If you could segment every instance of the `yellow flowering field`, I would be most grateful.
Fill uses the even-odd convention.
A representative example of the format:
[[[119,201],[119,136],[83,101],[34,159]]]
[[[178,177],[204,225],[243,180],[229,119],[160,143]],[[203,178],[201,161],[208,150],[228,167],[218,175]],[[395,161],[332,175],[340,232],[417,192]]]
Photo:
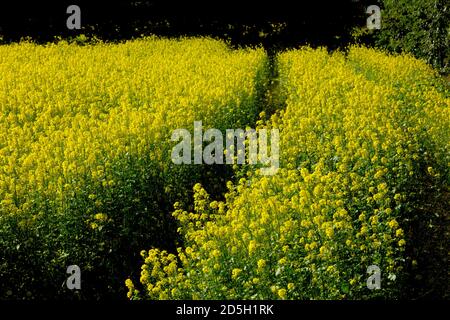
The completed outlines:
[[[450,179],[450,97],[448,89],[428,65],[407,55],[394,56],[362,47],[351,47],[346,53],[306,47],[277,54],[274,64],[262,48],[232,50],[225,42],[206,38],[165,39],[147,38],[119,43],[74,44],[63,41],[42,45],[26,42],[0,46],[0,299],[33,299],[57,297],[75,299],[123,298],[138,299],[361,299],[410,297],[432,289],[440,279],[440,255],[448,255],[441,225],[448,212],[448,183]],[[175,165],[170,157],[175,143],[170,139],[175,129],[187,129],[192,133],[194,121],[202,121],[204,129],[279,129],[280,169],[272,176],[261,175],[257,165]],[[82,290],[71,292],[63,285],[68,265],[78,265],[82,273]],[[381,288],[373,291],[367,287],[368,269],[375,267],[381,271]]]
[[[154,246],[168,247],[176,240],[175,229],[169,213],[175,201],[187,199],[194,183],[213,175],[213,170],[191,166],[174,166],[170,160],[172,130],[179,128],[191,128],[194,121],[203,121],[205,127],[224,128],[239,128],[254,123],[260,110],[259,95],[267,74],[267,57],[263,49],[232,50],[223,42],[204,38],[173,40],[149,38],[117,44],[101,43],[80,46],[62,41],[56,44],[40,45],[25,42],[0,46],[0,279],[0,298],[52,296],[65,288],[60,286],[66,277],[66,266],[77,263],[83,271],[84,290],[81,297],[89,298],[108,295],[125,296],[123,279],[131,273],[139,258],[139,252],[143,247]]]
[[[325,49],[304,48],[279,54],[277,60],[280,76],[280,93],[287,106],[266,120],[263,112],[259,127],[280,129],[280,152],[281,168],[276,175],[263,177],[250,167],[236,184],[229,182],[225,200],[219,201],[199,184],[194,187],[194,211],[176,203],[173,215],[178,221],[178,232],[183,238],[183,246],[171,251],[152,246],[141,252],[143,261],[140,278],[130,278],[125,281],[130,299],[358,299],[407,297],[414,289],[416,269],[431,262],[423,245],[439,232],[432,219],[448,211],[450,100],[449,93],[428,65],[408,56],[391,56],[369,49],[352,47],[347,55],[340,53],[329,54]],[[367,289],[368,269],[372,266],[379,267],[382,279],[380,291]],[[415,232],[419,230],[423,232],[421,239]],[[416,224],[426,227],[418,230]]]

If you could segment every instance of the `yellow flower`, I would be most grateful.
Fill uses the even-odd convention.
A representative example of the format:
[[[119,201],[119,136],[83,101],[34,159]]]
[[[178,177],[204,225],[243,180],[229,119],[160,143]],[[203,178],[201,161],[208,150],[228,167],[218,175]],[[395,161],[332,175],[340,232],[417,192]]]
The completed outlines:
[[[259,259],[257,263],[258,270],[259,269],[263,269],[266,265],[266,260],[262,259]]]
[[[362,235],[367,233],[368,231],[368,230],[367,226],[362,226],[360,232]]]
[[[326,272],[332,273],[336,271],[336,267],[334,266],[328,266],[326,270],[328,271]]]
[[[235,279],[241,274],[242,270],[243,269],[236,268],[232,270],[232,279]]]
[[[251,255],[255,252],[257,245],[255,240],[251,240],[248,246],[248,251],[250,256]]]
[[[216,249],[212,251],[212,256],[215,257],[219,257],[220,255],[220,251]]]
[[[106,221],[107,219],[107,215],[106,215],[102,213],[97,213],[94,217],[94,219],[101,221]]]
[[[286,295],[287,293],[286,289],[279,289],[278,292],[278,296],[282,299],[286,299]]]
[[[334,231],[332,227],[327,227],[325,231],[325,232],[327,236],[327,237],[331,238],[334,234]]]
[[[125,283],[126,287],[130,289],[134,288],[134,286],[132,280],[128,278],[129,279],[126,279]]]
[[[398,223],[395,219],[391,219],[393,220],[390,220],[388,224],[391,229],[394,229],[398,227]]]

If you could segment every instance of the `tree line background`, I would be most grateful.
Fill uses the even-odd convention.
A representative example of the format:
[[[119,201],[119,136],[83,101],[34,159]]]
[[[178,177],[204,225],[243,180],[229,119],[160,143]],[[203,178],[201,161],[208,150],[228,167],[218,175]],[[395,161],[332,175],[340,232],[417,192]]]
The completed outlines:
[[[110,1],[104,0],[90,1],[86,0],[38,1],[21,0],[2,3],[0,10],[0,39],[4,42],[18,41],[27,37],[37,42],[55,41],[55,37],[70,39],[98,38],[109,41],[128,39],[145,35],[157,35],[170,37],[187,36],[210,36],[229,40],[232,44],[241,46],[261,44],[268,49],[282,49],[307,44],[314,46],[326,46],[332,50],[344,47],[350,43],[359,43],[381,47],[393,52],[406,51],[426,60],[442,72],[448,72],[449,50],[449,33],[450,9],[448,0],[371,0],[303,1],[281,0],[264,2],[253,0],[195,0],[185,1],[163,0],[120,0]],[[382,30],[366,30],[366,8],[371,4],[379,5],[382,10]],[[68,30],[66,26],[68,15],[65,10],[73,3],[81,7],[82,30]]]

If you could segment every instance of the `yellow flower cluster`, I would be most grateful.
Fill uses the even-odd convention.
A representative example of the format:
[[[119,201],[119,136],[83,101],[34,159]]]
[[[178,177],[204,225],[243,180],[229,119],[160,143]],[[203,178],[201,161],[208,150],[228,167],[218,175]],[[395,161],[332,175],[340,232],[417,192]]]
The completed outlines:
[[[42,46],[25,43],[0,47],[0,142],[0,198],[2,202],[1,213],[13,213],[25,211],[31,206],[29,194],[35,192],[61,203],[67,195],[83,186],[83,177],[88,177],[105,188],[115,187],[115,181],[108,179],[108,172],[114,159],[127,154],[141,156],[149,151],[151,145],[156,149],[150,157],[164,168],[170,164],[167,160],[171,130],[178,128],[191,128],[194,120],[203,120],[207,125],[219,127],[243,125],[253,115],[256,74],[262,69],[266,58],[263,50],[245,51],[230,51],[224,43],[207,39],[191,39],[180,41],[148,39],[118,44],[99,44],[83,47],[61,43]]]
[[[172,40],[153,38],[146,38],[117,44],[105,43],[80,46],[62,41],[55,44],[40,45],[24,42],[0,47],[0,229],[12,233],[2,239],[11,239],[11,243],[2,243],[2,248],[10,247],[14,252],[17,242],[30,243],[32,252],[42,252],[43,248],[68,247],[76,254],[86,252],[93,260],[77,256],[67,258],[80,264],[91,265],[103,258],[104,254],[96,254],[92,245],[82,243],[80,239],[87,239],[85,232],[89,234],[103,230],[109,223],[111,242],[121,239],[132,248],[132,244],[123,236],[142,242],[146,237],[161,238],[154,234],[161,223],[160,212],[165,210],[161,197],[175,198],[190,191],[193,184],[191,176],[180,166],[174,166],[170,160],[172,146],[171,135],[175,128],[192,128],[194,121],[202,121],[205,127],[222,128],[241,128],[254,122],[258,113],[258,84],[263,82],[267,72],[267,57],[263,49],[231,50],[225,42],[204,38]],[[60,253],[48,252],[59,268],[64,264],[59,260],[69,255],[63,249]],[[7,226],[17,222],[26,232]],[[36,234],[40,241],[32,244],[30,234]],[[94,234],[91,243],[105,242],[103,237],[97,241]],[[136,229],[143,234],[138,237],[132,236]],[[146,193],[137,190],[140,181]],[[143,213],[138,220],[137,206]],[[43,230],[53,230],[54,236]],[[120,211],[122,205],[127,211]],[[145,230],[144,222],[150,229]]]
[[[275,176],[262,177],[250,169],[246,179],[241,179],[236,187],[230,185],[224,202],[213,202],[208,207],[209,197],[199,184],[195,188],[195,211],[187,212],[178,207],[174,214],[180,224],[180,233],[185,237],[185,247],[178,249],[178,271],[170,275],[166,272],[151,279],[151,285],[161,289],[156,293],[146,290],[134,298],[177,299],[171,292],[183,292],[183,299],[320,299],[369,298],[373,295],[396,296],[402,289],[402,280],[405,276],[405,248],[408,244],[403,224],[411,202],[410,187],[423,172],[421,163],[435,160],[441,164],[434,175],[448,171],[449,98],[433,86],[434,73],[425,64],[406,56],[389,56],[372,50],[354,47],[347,57],[342,53],[328,54],[326,50],[305,48],[284,53],[278,56],[281,91],[287,107],[259,125],[280,128],[281,168]],[[381,292],[372,292],[366,288],[367,268],[377,264],[385,275]],[[146,268],[168,267],[174,260],[162,262],[156,255],[144,262]]]

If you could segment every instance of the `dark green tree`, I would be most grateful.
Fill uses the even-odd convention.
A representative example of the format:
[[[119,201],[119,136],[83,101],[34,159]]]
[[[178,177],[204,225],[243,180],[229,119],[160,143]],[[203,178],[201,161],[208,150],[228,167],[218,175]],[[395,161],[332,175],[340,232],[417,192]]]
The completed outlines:
[[[448,66],[450,54],[449,41],[450,2],[447,0],[381,0],[382,12],[382,25],[381,30],[375,33],[375,41],[376,45],[383,47],[392,52],[400,52],[402,51],[411,53],[417,57],[425,60],[441,72],[449,72]]]

